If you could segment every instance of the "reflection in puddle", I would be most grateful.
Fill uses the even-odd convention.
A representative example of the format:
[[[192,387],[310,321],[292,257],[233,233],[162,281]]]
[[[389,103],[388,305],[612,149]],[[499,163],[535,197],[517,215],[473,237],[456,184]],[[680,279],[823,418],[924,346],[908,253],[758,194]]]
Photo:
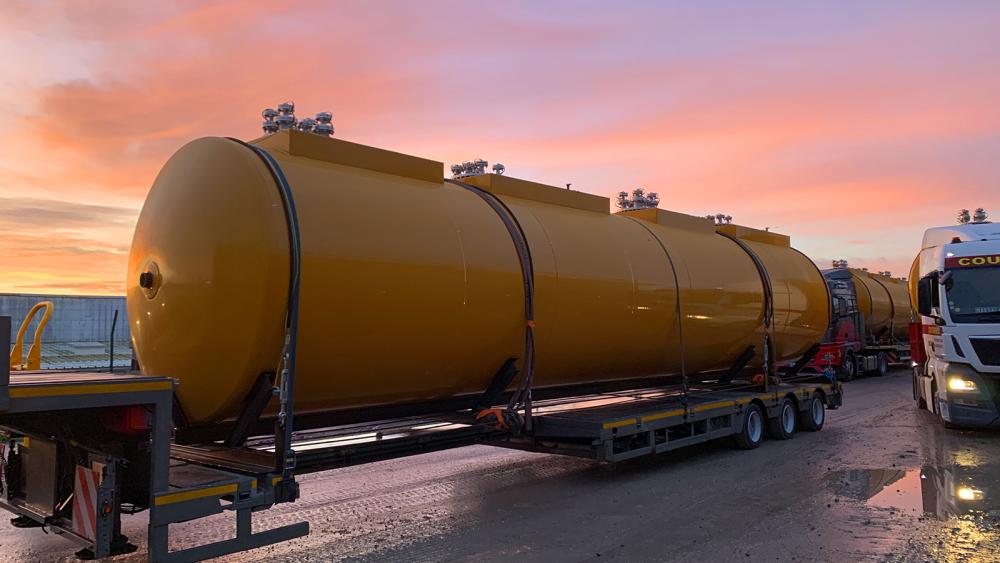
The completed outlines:
[[[942,520],[969,514],[1000,516],[999,504],[1000,488],[996,483],[997,475],[985,474],[972,468],[957,466],[945,468],[926,466],[918,469],[862,469],[837,472],[828,477],[837,494],[866,502],[869,506],[891,509],[914,514],[927,514]]]

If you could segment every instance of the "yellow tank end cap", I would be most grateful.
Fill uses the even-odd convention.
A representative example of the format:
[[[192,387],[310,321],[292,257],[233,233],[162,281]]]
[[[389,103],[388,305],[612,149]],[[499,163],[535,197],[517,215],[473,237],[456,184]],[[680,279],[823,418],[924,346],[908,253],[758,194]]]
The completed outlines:
[[[351,142],[293,130],[283,131],[254,140],[251,143],[266,149],[274,149],[284,151],[291,155],[307,158],[430,182],[439,183],[443,181],[444,163]]]
[[[484,174],[463,178],[461,181],[498,195],[503,195],[555,205],[606,214],[610,213],[610,202],[608,198],[591,194],[495,174]]]
[[[733,224],[721,225],[714,226],[717,232],[723,233],[740,239],[783,247],[790,247],[790,237],[786,235]]]

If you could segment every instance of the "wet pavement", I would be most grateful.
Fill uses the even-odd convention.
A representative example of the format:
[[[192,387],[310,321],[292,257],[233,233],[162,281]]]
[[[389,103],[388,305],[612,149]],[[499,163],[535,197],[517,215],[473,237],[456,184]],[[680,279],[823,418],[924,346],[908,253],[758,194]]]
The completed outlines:
[[[301,500],[254,516],[261,529],[308,519],[313,528],[309,537],[231,557],[230,561],[427,560],[626,561],[1000,561],[1000,433],[947,430],[912,403],[909,371],[898,370],[883,378],[862,379],[846,384],[845,407],[828,413],[827,425],[820,433],[800,433],[788,442],[769,441],[755,451],[737,451],[722,443],[708,444],[611,467],[584,460],[477,446],[303,476]],[[73,546],[62,539],[33,530],[16,530],[0,524],[0,550],[5,560],[72,560]],[[233,535],[234,519],[226,516],[174,527],[174,549]],[[144,516],[126,517],[125,533],[144,542]],[[118,559],[140,560],[138,555]]]

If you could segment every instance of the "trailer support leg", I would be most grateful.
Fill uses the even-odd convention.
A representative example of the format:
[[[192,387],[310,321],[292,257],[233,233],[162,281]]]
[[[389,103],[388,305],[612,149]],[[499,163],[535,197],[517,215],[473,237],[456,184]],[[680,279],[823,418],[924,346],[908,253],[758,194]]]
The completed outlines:
[[[486,390],[476,402],[472,409],[474,414],[485,409],[487,409],[498,403],[501,396],[517,375],[516,362],[517,358],[512,358],[507,359],[492,379]]]
[[[157,493],[166,493],[169,489],[170,444],[172,425],[172,411],[173,405],[161,400],[153,405],[153,423],[150,454],[150,477],[151,481],[150,494],[150,516],[148,528],[148,540],[149,561],[154,562],[166,562],[168,557],[168,524],[158,522],[154,515],[157,509],[155,503]]]
[[[253,387],[245,399],[243,409],[237,421],[225,443],[227,447],[237,447],[243,445],[253,427],[258,421],[274,394],[274,373],[262,373],[258,377]]]
[[[795,377],[816,355],[820,348],[820,343],[817,343],[808,349],[806,353],[796,361],[793,365],[786,369],[782,375],[786,378]]]
[[[754,345],[749,345],[730,367],[724,377],[720,379],[720,382],[727,383],[732,381],[739,374],[756,354],[755,347]]]

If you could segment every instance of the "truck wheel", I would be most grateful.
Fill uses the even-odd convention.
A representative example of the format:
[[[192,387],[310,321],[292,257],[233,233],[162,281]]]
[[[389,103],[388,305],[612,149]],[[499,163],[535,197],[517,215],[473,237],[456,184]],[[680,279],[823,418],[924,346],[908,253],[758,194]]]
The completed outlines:
[[[842,357],[842,362],[839,371],[839,375],[838,379],[845,382],[852,381],[855,377],[857,373],[857,364],[854,352],[849,350]]]
[[[797,421],[798,415],[796,407],[793,401],[786,396],[781,403],[777,416],[768,420],[768,434],[772,439],[785,440],[792,438],[797,426]]]
[[[920,378],[920,366],[915,366],[912,371],[913,395],[914,400],[917,401],[918,410],[927,409],[927,403],[923,395],[922,384]]]
[[[885,352],[880,351],[877,355],[876,362],[876,369],[874,373],[875,376],[885,376],[888,371],[888,358]]]
[[[806,409],[799,413],[800,419],[800,425],[804,430],[811,431],[818,431],[822,429],[825,422],[825,403],[822,396],[818,393],[814,393],[812,397],[807,404]]]
[[[754,449],[760,446],[763,438],[765,422],[765,418],[761,409],[757,404],[749,404],[744,415],[741,429],[734,437],[735,445],[741,449]]]

